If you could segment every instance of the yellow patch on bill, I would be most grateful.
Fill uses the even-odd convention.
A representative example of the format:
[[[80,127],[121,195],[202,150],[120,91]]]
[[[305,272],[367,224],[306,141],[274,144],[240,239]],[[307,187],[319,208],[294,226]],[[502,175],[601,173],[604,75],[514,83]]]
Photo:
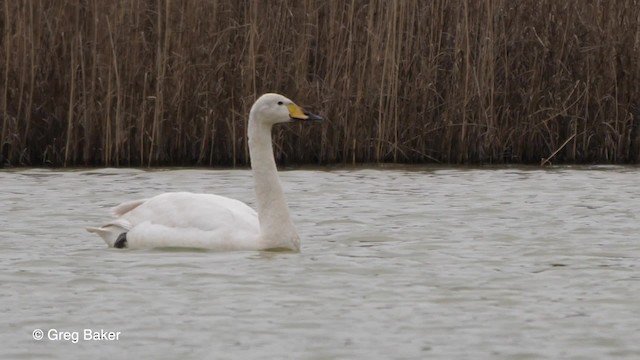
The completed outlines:
[[[287,106],[287,107],[289,111],[290,117],[296,119],[304,120],[308,119],[308,117],[303,111],[300,107],[294,104],[291,104]]]

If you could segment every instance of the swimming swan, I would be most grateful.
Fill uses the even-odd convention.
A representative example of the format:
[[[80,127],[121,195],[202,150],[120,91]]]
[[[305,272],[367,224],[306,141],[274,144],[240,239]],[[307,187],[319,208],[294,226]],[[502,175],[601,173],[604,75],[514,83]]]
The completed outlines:
[[[269,93],[261,96],[253,105],[249,113],[248,134],[251,166],[255,182],[257,213],[243,202],[218,195],[182,192],[166,193],[150,198],[125,202],[111,209],[114,220],[100,227],[92,227],[87,230],[100,236],[111,248],[142,248],[175,247],[200,248],[219,250],[252,250],[283,249],[299,251],[300,243],[297,231],[290,217],[288,206],[278,176],[272,146],[271,129],[274,124],[295,121],[323,120],[320,116],[305,111],[287,98],[278,94]]]

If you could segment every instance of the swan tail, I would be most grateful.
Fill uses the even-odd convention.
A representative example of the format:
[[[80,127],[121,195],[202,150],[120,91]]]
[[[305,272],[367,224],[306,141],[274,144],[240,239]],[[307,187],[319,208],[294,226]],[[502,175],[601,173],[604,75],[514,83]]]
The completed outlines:
[[[122,203],[117,206],[112,208],[111,210],[111,214],[115,217],[120,217],[136,208],[148,200],[148,199],[144,198],[146,199],[139,199],[126,202]]]
[[[117,220],[107,224],[100,227],[89,227],[85,229],[90,233],[94,233],[101,237],[109,247],[114,247],[120,235],[129,231],[130,225],[124,221],[119,221]]]
[[[126,219],[119,218],[146,202],[149,199],[139,199],[122,203],[110,210],[111,214],[118,219],[116,219],[100,227],[89,227],[85,230],[89,232],[94,233],[101,237],[110,248],[116,246],[118,239],[120,235],[129,231],[132,226]]]

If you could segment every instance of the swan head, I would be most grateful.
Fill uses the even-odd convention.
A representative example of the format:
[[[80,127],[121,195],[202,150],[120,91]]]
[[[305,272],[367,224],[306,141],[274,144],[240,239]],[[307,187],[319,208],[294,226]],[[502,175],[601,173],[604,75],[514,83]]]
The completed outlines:
[[[273,93],[268,93],[259,97],[251,108],[251,117],[254,121],[258,121],[267,125],[273,125],[279,123],[298,121],[302,122],[322,120],[322,117],[306,111],[301,107],[295,104],[293,101],[282,95]]]

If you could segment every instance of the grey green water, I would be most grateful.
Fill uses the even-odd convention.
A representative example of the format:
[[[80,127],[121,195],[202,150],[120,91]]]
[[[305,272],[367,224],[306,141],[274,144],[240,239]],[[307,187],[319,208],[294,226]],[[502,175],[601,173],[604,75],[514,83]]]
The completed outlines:
[[[436,168],[348,169],[330,171],[300,170],[280,173],[302,241],[302,253],[227,252],[108,249],[102,241],[82,229],[108,219],[108,208],[126,200],[171,191],[211,192],[255,203],[250,171],[187,170],[147,171],[124,169],[69,171],[36,170],[0,171],[0,359],[144,359],[640,359],[640,167],[562,167],[550,168],[447,169]],[[85,330],[119,333],[117,340],[85,340]],[[43,330],[43,340],[33,340],[35,329]]]

